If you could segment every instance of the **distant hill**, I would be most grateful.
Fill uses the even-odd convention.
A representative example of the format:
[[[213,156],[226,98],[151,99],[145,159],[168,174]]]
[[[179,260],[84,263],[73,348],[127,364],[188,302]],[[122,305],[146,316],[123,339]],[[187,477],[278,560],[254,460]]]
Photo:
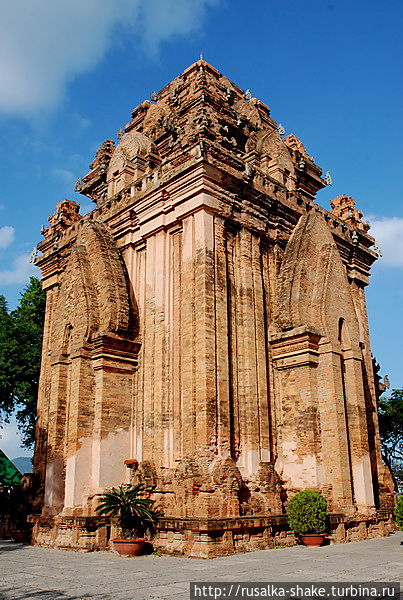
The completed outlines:
[[[32,459],[27,457],[19,457],[12,459],[13,463],[22,474],[27,473],[32,473],[33,467],[32,463]]]

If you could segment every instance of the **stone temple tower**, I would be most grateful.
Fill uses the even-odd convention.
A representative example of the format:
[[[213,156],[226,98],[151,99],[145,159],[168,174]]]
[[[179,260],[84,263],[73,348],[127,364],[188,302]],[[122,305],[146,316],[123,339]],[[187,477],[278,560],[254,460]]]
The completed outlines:
[[[125,482],[145,482],[163,513],[154,545],[193,556],[209,556],[292,542],[285,515],[287,502],[298,489],[311,488],[322,492],[328,500],[336,540],[383,533],[393,499],[390,475],[381,460],[374,381],[364,291],[375,255],[373,241],[351,196],[335,197],[330,213],[314,203],[315,194],[326,185],[320,169],[295,135],[283,137],[267,106],[238,87],[201,59],[158,93],[133,110],[129,123],[119,132],[117,143],[107,139],[98,151],[87,175],[77,183],[77,190],[94,201],[94,211],[81,217],[78,204],[68,200],[60,201],[39,246],[42,253],[37,262],[42,271],[47,304],[39,399],[35,469],[39,473],[43,511],[33,516],[35,543],[62,547],[105,548],[115,525],[94,515],[99,493]]]

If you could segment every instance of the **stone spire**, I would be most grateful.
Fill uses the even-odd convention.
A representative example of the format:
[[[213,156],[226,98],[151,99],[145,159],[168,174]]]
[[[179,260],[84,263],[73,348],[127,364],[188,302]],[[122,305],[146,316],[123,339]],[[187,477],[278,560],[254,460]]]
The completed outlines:
[[[355,200],[350,196],[342,195],[333,199],[331,203],[332,213],[350,226],[360,230],[366,232],[370,229],[370,225],[362,220],[363,212],[358,210],[355,206]]]

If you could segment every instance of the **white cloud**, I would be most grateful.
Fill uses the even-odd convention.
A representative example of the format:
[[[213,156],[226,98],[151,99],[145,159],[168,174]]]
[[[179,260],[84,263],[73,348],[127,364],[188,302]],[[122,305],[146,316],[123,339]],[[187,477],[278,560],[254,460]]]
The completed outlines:
[[[4,249],[8,247],[12,243],[14,239],[14,235],[15,231],[13,227],[9,226],[4,226],[0,228],[0,249]]]
[[[72,172],[66,169],[61,168],[57,168],[52,170],[52,174],[57,177],[61,179],[66,183],[71,183],[77,179]]]
[[[16,2],[2,2],[0,30],[0,111],[7,113],[18,113],[24,115],[54,106],[62,98],[65,85],[76,76],[94,67],[102,58],[115,39],[122,39],[123,29],[140,39],[149,51],[155,50],[161,42],[177,35],[186,35],[200,28],[206,7],[217,4],[221,0],[150,0],[146,2],[139,0],[71,0],[60,2],[53,0],[20,0]]]
[[[203,19],[206,7],[219,4],[220,0],[149,0],[144,3],[140,12],[138,21],[141,25],[142,37],[146,44],[148,49],[154,52],[161,41],[170,39],[176,36],[190,33],[199,29]]]
[[[2,422],[0,420],[0,447],[7,456],[11,459],[22,456],[32,456],[32,451],[22,447],[22,437],[17,425],[14,414],[10,419],[10,423]]]
[[[88,128],[91,124],[91,120],[85,117],[83,117],[79,115],[73,115],[73,122],[75,127],[79,130],[83,130],[88,129]]]
[[[403,267],[403,218],[395,217],[388,217],[370,216],[368,219],[371,225],[370,234],[375,238],[377,243],[380,247],[382,254],[381,265],[392,267]]]
[[[39,276],[39,269],[29,261],[31,253],[17,256],[13,263],[13,269],[5,270],[0,271],[0,285],[8,285],[21,284],[27,282],[30,276]]]

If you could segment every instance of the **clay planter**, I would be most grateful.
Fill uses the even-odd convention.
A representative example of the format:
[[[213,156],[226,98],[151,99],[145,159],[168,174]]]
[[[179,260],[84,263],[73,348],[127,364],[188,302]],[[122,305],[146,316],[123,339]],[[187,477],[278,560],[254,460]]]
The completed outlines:
[[[307,546],[314,546],[318,547],[322,545],[327,535],[323,534],[305,534],[300,536],[303,543]]]
[[[25,531],[21,530],[11,530],[10,532],[10,536],[13,541],[18,543],[22,543],[26,541],[27,539],[27,535]]]
[[[137,556],[141,554],[144,548],[146,540],[142,538],[137,539],[130,539],[126,540],[120,539],[116,539],[112,540],[115,550],[122,556]]]

